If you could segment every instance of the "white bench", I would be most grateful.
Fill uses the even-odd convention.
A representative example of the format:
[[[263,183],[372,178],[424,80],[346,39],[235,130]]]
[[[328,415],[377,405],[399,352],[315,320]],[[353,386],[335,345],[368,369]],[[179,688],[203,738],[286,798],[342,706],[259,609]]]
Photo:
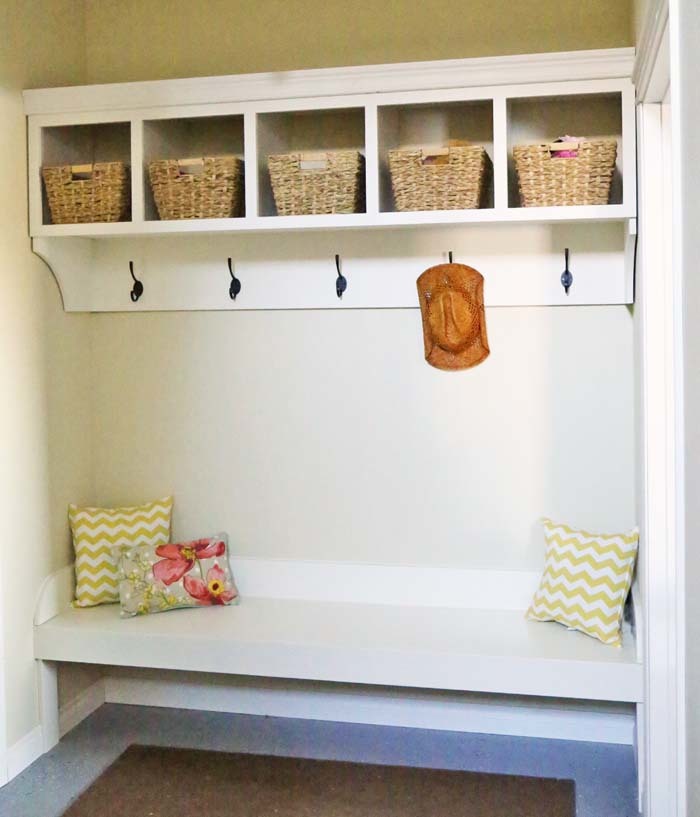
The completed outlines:
[[[643,670],[632,627],[625,625],[623,648],[610,647],[557,624],[526,621],[523,614],[538,583],[540,573],[243,559],[234,561],[233,568],[242,599],[238,606],[183,610],[121,620],[118,604],[79,610],[72,609],[73,569],[70,565],[47,579],[41,591],[35,617],[34,652],[39,664],[41,714],[46,751],[58,741],[57,661],[119,666],[441,690],[636,703],[643,701]]]

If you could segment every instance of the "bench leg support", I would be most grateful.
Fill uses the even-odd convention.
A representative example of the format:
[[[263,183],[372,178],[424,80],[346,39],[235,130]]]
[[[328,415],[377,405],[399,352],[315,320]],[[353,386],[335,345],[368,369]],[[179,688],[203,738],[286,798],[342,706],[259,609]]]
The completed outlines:
[[[40,720],[42,729],[44,752],[48,752],[59,742],[59,718],[58,695],[57,664],[54,662],[37,660],[38,674]]]

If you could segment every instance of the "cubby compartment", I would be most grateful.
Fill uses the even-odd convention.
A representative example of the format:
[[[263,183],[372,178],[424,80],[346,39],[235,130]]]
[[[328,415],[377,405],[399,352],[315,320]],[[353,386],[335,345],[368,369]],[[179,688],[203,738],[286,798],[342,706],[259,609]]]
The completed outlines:
[[[389,161],[389,151],[405,147],[417,148],[446,146],[452,140],[461,140],[483,147],[490,160],[489,165],[493,162],[493,104],[491,99],[380,106],[378,110],[379,194],[380,212],[395,212],[397,208],[393,193]],[[484,178],[484,191],[480,207],[485,210],[493,207],[493,173],[490,165]]]
[[[200,160],[205,157],[234,157],[242,162],[244,157],[244,126],[243,115],[222,115],[197,117],[148,120],[143,122],[143,159],[144,215],[146,221],[158,220],[159,216],[149,177],[149,166],[151,162],[162,160],[185,160],[188,164],[182,164],[182,172],[197,174],[203,172]],[[240,180],[240,193],[238,197],[238,216],[245,216],[244,175]]]
[[[622,94],[618,92],[512,98],[507,101],[508,153],[508,191],[509,207],[520,208],[522,204],[513,152],[514,147],[522,145],[550,144],[560,137],[567,136],[591,139],[613,137],[617,142],[617,155],[608,204],[623,204],[623,181]],[[567,159],[555,159],[563,162]]]
[[[90,175],[88,166],[95,163],[110,162],[123,162],[127,167],[128,172],[127,179],[130,174],[131,154],[131,127],[129,121],[88,124],[41,127],[41,167],[73,166],[76,180],[85,179]],[[42,223],[48,225],[53,224],[45,187],[39,173],[39,181],[42,193]]]
[[[365,108],[351,108],[337,108],[259,113],[256,118],[257,131],[258,179],[258,215],[263,216],[274,216],[279,215],[274,196],[268,165],[269,155],[297,153],[316,154],[319,167],[323,161],[322,153],[340,151],[356,151],[365,157]],[[366,174],[363,168],[360,180],[361,187],[357,212],[366,212],[365,186]]]

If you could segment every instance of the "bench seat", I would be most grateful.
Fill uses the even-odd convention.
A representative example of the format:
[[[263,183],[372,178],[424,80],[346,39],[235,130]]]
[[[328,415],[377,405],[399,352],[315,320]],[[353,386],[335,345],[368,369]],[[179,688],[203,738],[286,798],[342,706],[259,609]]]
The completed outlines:
[[[557,624],[526,621],[521,610],[476,609],[450,606],[337,602],[313,599],[244,596],[239,606],[184,610],[127,619],[120,618],[118,604],[78,610],[61,605],[57,614],[39,619],[35,631],[35,657],[44,662],[70,662],[364,684],[639,703],[643,700],[643,673],[632,630],[626,625],[622,649],[608,646]]]

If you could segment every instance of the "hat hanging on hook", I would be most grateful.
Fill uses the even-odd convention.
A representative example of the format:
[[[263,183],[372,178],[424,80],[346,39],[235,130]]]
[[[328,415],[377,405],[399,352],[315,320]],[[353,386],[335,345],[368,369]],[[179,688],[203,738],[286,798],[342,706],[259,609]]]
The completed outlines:
[[[489,354],[489,348],[483,299],[484,279],[478,271],[466,265],[453,263],[450,251],[450,262],[431,267],[418,277],[417,284],[423,327],[425,359],[433,367],[445,370],[468,369],[481,363]]]

